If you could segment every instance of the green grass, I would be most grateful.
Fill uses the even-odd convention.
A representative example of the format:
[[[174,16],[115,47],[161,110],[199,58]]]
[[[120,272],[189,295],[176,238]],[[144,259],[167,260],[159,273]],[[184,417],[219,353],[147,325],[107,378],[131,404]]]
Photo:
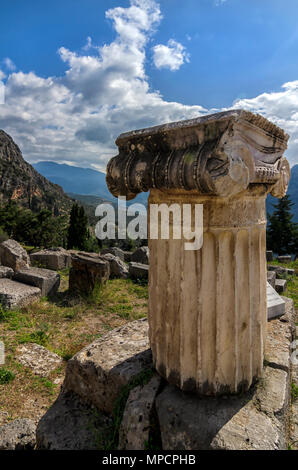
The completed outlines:
[[[0,369],[0,385],[8,384],[10,382],[14,380],[15,376],[15,374],[7,369],[3,367],[1,368]]]
[[[294,261],[290,263],[281,263],[276,260],[275,260],[271,262],[268,262],[268,265],[272,265],[279,266],[291,269],[294,269],[295,273],[294,275],[290,275],[284,274],[283,278],[287,279],[287,288],[284,294],[282,294],[293,299],[294,303],[295,309],[298,310],[298,260]]]
[[[293,383],[291,385],[291,395],[293,400],[297,400],[298,398],[298,386]]]

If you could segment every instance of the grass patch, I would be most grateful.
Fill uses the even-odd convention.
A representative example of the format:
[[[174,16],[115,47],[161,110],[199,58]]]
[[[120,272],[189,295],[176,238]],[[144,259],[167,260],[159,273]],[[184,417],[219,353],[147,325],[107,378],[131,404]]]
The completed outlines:
[[[293,400],[297,400],[298,398],[298,386],[293,383],[291,385],[291,395]]]
[[[8,384],[10,382],[14,380],[15,376],[16,375],[7,369],[3,367],[1,368],[0,369],[0,385]]]

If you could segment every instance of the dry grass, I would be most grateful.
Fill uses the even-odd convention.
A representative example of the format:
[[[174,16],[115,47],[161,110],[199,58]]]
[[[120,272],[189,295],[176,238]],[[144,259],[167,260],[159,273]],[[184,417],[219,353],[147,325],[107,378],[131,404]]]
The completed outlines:
[[[6,357],[5,368],[14,374],[15,378],[7,383],[0,385],[0,425],[19,417],[25,417],[38,420],[57,397],[64,374],[67,361],[78,351],[98,337],[104,335],[107,331],[122,325],[129,321],[146,316],[148,293],[147,286],[136,284],[130,280],[117,279],[108,281],[106,285],[95,291],[93,295],[85,299],[71,297],[68,291],[68,272],[61,272],[62,279],[60,288],[55,298],[49,299],[45,298],[23,309],[12,311],[0,311],[0,338],[5,344]],[[64,365],[59,369],[55,371],[46,379],[35,376],[29,369],[21,365],[17,360],[16,350],[19,345],[28,342],[37,343],[58,354],[64,359]]]

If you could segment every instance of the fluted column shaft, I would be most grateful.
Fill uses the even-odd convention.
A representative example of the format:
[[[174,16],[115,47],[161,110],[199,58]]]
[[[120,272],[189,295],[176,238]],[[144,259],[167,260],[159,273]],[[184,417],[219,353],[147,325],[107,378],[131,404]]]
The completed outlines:
[[[149,286],[149,333],[155,367],[169,382],[184,390],[194,390],[207,395],[234,393],[245,390],[260,376],[262,371],[267,318],[266,305],[266,259],[265,255],[266,223],[265,201],[267,188],[263,185],[254,186],[234,197],[201,196],[194,192],[176,190],[165,192],[154,189],[150,191],[149,204],[179,204],[182,208],[182,204],[203,204],[204,224],[203,247],[199,250],[187,252],[184,248],[185,239],[149,239],[150,257]]]

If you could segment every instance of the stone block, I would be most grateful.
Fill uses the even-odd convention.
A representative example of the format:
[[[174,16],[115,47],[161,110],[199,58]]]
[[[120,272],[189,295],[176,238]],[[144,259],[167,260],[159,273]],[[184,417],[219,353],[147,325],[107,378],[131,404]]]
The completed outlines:
[[[125,261],[125,258],[124,251],[117,247],[110,247],[112,248],[108,248],[102,249],[100,254],[103,255],[107,254],[111,254],[119,258],[123,261]]]
[[[21,270],[15,273],[14,280],[27,284],[34,286],[39,287],[41,291],[41,295],[44,296],[51,295],[56,293],[59,287],[60,283],[60,275],[56,272],[52,270],[34,267],[29,268]]]
[[[67,268],[71,266],[71,254],[67,251],[62,248],[58,248],[56,249],[46,250],[42,250],[36,253],[30,254],[30,259],[32,263],[40,267],[55,270],[59,270]]]
[[[266,258],[267,262],[273,261],[273,251],[266,251]]]
[[[272,271],[276,272],[276,277],[277,279],[286,277],[289,275],[293,275],[295,274],[295,270],[283,267],[282,266],[268,265],[267,267],[268,271]]]
[[[0,254],[1,264],[11,268],[15,271],[29,267],[30,263],[29,257],[26,251],[19,243],[12,239],[10,239],[5,241],[0,244]]]
[[[131,251],[123,251],[124,255],[124,260],[125,262],[129,262],[131,261],[132,253]]]
[[[286,409],[289,404],[290,397],[289,374],[283,370],[271,367],[265,367],[262,378],[260,382],[254,397],[254,401],[259,410],[270,416],[274,416],[283,420],[285,416]]]
[[[289,255],[281,255],[283,256],[278,256],[277,258],[279,262],[284,263],[290,263],[291,261],[291,256]]]
[[[128,268],[126,264],[119,258],[115,256],[110,253],[108,253],[101,256],[101,259],[103,259],[109,262],[110,268],[110,277],[119,278],[127,278],[129,274]]]
[[[267,284],[267,316],[268,320],[279,317],[285,314],[285,301],[280,297],[272,286],[268,281]]]
[[[38,450],[97,450],[104,449],[103,442],[106,436],[111,431],[111,419],[99,413],[94,407],[90,406],[84,402],[76,395],[71,393],[62,392],[54,403],[41,419],[38,424],[36,432],[36,446]]]
[[[129,265],[129,274],[131,278],[136,279],[148,279],[149,271],[149,266],[144,264],[132,262],[130,262]]]
[[[158,392],[161,382],[161,378],[158,374],[154,374],[150,381],[144,386],[138,386],[131,390],[126,404],[119,432],[119,450],[146,450],[146,442],[149,443],[149,434],[151,422],[151,414],[152,414],[156,396]]]
[[[63,365],[63,361],[61,357],[54,353],[48,350],[42,346],[34,343],[25,343],[27,344],[20,345],[17,349],[17,359],[22,365],[31,369],[35,375],[43,377],[48,377],[51,372],[57,368]]]
[[[271,285],[273,289],[275,289],[276,273],[275,271],[267,271],[267,282]]]
[[[149,249],[147,246],[143,246],[134,251],[134,252],[131,257],[131,261],[137,263],[139,263],[147,265],[149,264]]]
[[[101,338],[99,338],[76,354],[67,364],[65,380],[63,386],[65,390],[72,391],[93,404],[99,409],[106,412],[111,413],[116,399],[120,391],[122,386],[127,384],[131,379],[143,370],[152,366],[152,357],[149,349],[148,330],[148,322],[140,319],[110,332]]]
[[[0,279],[4,278],[8,278],[10,279],[12,278],[14,273],[13,269],[5,266],[0,266]]]
[[[285,292],[287,285],[287,280],[285,279],[276,279],[275,284],[275,289],[278,293],[282,293]]]
[[[110,271],[110,265],[108,261],[101,258],[96,258],[91,256],[83,255],[79,255],[72,256],[72,266],[70,270],[69,279],[69,289],[75,291],[85,294],[92,292],[96,285],[100,285],[109,279]]]
[[[0,279],[0,302],[4,308],[8,309],[19,308],[23,307],[39,299],[41,295],[41,290],[36,287],[26,285],[19,282],[8,279]]]
[[[35,446],[36,438],[36,425],[32,420],[28,419],[17,419],[13,421],[0,427],[0,450],[33,450]]]

